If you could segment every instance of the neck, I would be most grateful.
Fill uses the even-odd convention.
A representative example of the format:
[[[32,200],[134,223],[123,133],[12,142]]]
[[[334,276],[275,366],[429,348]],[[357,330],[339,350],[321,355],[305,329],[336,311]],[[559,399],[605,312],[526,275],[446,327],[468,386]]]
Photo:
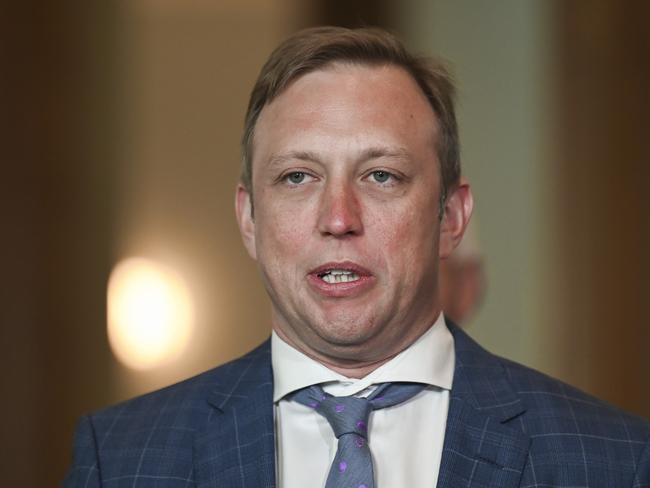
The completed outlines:
[[[393,350],[387,351],[377,359],[362,359],[363,355],[359,350],[354,354],[342,355],[326,354],[309,347],[297,338],[288,335],[279,327],[273,327],[276,334],[283,340],[295,349],[301,352],[315,361],[319,362],[329,369],[348,378],[361,379],[392,359],[411,345],[423,334],[424,334],[434,322],[430,322],[415,334],[407,338]]]
[[[338,362],[334,363],[318,358],[313,358],[328,368],[348,378],[360,379],[363,378],[381,366],[389,361],[399,353],[399,352],[389,357],[382,359],[378,361],[359,364],[358,362],[349,365]]]

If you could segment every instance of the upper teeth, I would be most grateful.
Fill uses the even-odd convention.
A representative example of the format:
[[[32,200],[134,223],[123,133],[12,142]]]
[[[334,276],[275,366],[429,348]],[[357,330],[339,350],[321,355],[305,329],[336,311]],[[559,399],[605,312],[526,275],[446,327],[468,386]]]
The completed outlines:
[[[326,282],[329,283],[333,283],[350,282],[358,280],[359,276],[355,273],[350,271],[344,270],[330,270],[320,277]]]

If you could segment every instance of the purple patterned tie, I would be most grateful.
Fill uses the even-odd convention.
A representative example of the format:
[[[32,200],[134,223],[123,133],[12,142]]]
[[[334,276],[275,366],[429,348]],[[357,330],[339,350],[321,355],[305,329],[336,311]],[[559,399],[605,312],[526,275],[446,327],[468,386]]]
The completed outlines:
[[[368,419],[371,411],[396,405],[410,399],[427,386],[417,383],[384,383],[379,385],[368,398],[360,398],[352,396],[336,397],[324,392],[320,386],[315,385],[302,389],[291,395],[290,399],[312,408],[327,419],[338,439],[337,451],[326,482],[326,488],[374,488],[374,478],[371,454],[368,445],[368,435],[367,431]]]

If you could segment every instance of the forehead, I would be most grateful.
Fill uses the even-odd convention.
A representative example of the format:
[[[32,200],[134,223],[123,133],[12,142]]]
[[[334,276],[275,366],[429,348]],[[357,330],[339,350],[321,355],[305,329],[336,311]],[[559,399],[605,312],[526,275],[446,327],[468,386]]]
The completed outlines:
[[[268,152],[288,144],[317,142],[323,146],[323,137],[334,147],[342,147],[355,141],[369,143],[374,138],[375,142],[425,146],[432,149],[437,135],[437,119],[427,99],[415,80],[402,68],[392,65],[373,66],[347,63],[334,63],[295,79],[284,91],[262,110],[254,134],[254,159],[264,158]]]

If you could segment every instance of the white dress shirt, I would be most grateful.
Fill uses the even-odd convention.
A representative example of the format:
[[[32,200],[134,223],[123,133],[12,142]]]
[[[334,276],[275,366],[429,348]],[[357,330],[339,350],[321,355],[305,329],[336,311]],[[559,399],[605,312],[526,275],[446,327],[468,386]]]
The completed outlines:
[[[368,426],[368,444],[372,453],[376,488],[435,487],[437,483],[449,404],[449,395],[453,379],[455,355],[453,339],[441,313],[433,326],[414,343],[395,357],[362,379],[347,378],[331,370],[295,349],[273,333],[271,342],[274,388],[276,446],[276,475],[279,488],[324,487],[331,463],[335,455],[338,443],[327,420],[310,408],[284,398],[291,392],[315,384],[320,384],[326,392],[336,396],[367,396],[379,383],[398,381],[420,382],[430,385],[413,398],[401,404],[371,412]]]

